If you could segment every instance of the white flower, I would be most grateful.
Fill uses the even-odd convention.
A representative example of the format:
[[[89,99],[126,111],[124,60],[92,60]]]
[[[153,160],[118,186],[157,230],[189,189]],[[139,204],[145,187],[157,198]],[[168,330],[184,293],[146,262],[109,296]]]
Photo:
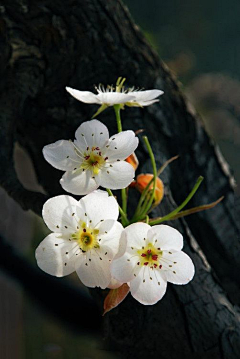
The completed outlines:
[[[126,79],[120,77],[117,81],[115,89],[113,86],[107,86],[106,90],[101,84],[99,87],[96,87],[97,95],[89,91],[80,91],[66,86],[66,89],[73,97],[82,102],[90,104],[97,104],[101,106],[94,116],[98,115],[100,113],[108,107],[113,106],[119,104],[124,108],[124,104],[131,107],[139,107],[148,106],[160,100],[155,99],[164,93],[163,91],[156,89],[143,91],[137,90],[134,87],[132,88],[125,89],[123,85]]]
[[[119,252],[112,263],[111,270],[113,277],[122,282],[128,282],[132,296],[141,303],[147,305],[154,304],[162,298],[166,291],[167,282],[175,284],[187,284],[193,278],[194,272],[194,266],[190,257],[181,251],[183,244],[183,236],[175,229],[166,225],[158,225],[151,227],[144,223],[136,223],[129,226],[125,229],[121,239]]]
[[[129,155],[133,153],[137,146],[139,141],[133,131],[124,131],[113,136],[109,140],[109,135],[107,127],[97,120],[93,120],[82,123],[75,133],[76,139],[73,143],[66,140],[60,140],[43,148],[43,154],[46,160],[54,167],[60,170],[66,171],[60,182],[63,188],[69,192],[78,195],[83,195],[91,192],[101,186],[105,188],[116,189],[121,189],[127,187],[132,181],[135,173],[133,167],[128,162],[124,161]]]
[[[62,195],[50,199],[43,205],[43,218],[48,227],[53,233],[49,234],[40,244],[36,250],[36,257],[38,265],[41,269],[49,274],[59,277],[64,276],[76,271],[83,284],[89,287],[97,287],[105,288],[111,283],[110,264],[119,247],[119,242],[123,228],[117,220],[119,212],[117,202],[114,197],[109,197],[107,192],[98,190],[84,197],[79,201],[67,195]]]

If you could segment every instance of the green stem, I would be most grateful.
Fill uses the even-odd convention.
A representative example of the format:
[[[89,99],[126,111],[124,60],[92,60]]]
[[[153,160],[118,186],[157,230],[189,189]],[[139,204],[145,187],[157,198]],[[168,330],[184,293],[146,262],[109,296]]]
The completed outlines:
[[[143,191],[139,200],[133,219],[138,218],[139,218],[141,212],[143,208],[142,204],[145,200],[145,198],[148,193],[150,187],[153,182],[154,178],[152,178],[149,182],[148,184]],[[180,156],[175,156],[171,158],[164,163],[157,172],[157,176],[159,176],[170,163],[178,158]],[[149,213],[159,204],[155,205],[147,212]]]
[[[176,209],[165,216],[160,218],[161,219],[156,219],[150,220],[150,225],[153,225],[161,223],[164,221],[170,220],[170,219],[184,208],[195,194],[204,178],[201,176],[200,176],[197,181],[192,190],[185,200],[184,200],[180,206],[176,208]]]
[[[150,206],[149,206],[152,196],[152,194],[154,199],[154,194],[153,189],[152,189],[148,192],[149,196],[147,196],[144,202],[142,208],[141,206],[140,218],[142,218],[150,212],[150,209],[152,209],[152,202],[154,201],[152,201]]]
[[[117,122],[118,132],[122,132],[121,116],[120,115],[121,106],[119,105],[114,105],[114,107],[113,105],[116,117]]]
[[[154,199],[155,189],[156,185],[157,171],[155,159],[152,149],[148,140],[147,136],[143,136],[143,139],[146,145],[151,160],[153,171],[153,178],[148,184],[144,190],[141,196],[136,210],[131,222],[134,222],[141,218],[145,216],[151,207]],[[153,187],[151,190],[151,194],[149,200],[147,195],[149,192],[149,188],[152,182],[153,182]],[[141,206],[144,201],[145,200],[143,207],[141,207]]]
[[[133,220],[139,217],[142,207],[142,203],[144,202],[145,198],[148,193],[149,188],[152,183],[154,178],[152,178],[144,189],[140,197],[135,213],[133,217]]]
[[[119,209],[119,211],[121,215],[122,224],[124,227],[128,225],[129,223],[128,219],[125,213],[121,207],[122,206],[118,205]],[[113,194],[111,190],[110,189],[106,189],[109,195],[109,196],[113,196]]]
[[[156,184],[157,173],[157,169],[154,155],[152,149],[148,140],[147,136],[143,136],[143,139],[145,143],[148,150],[152,165],[153,171],[153,188],[151,189],[152,193],[148,202],[148,203],[144,208],[142,215],[145,215],[151,207],[154,199]]]
[[[126,190],[125,188],[121,190],[122,200],[122,208],[124,212],[126,215],[127,217],[127,197]]]

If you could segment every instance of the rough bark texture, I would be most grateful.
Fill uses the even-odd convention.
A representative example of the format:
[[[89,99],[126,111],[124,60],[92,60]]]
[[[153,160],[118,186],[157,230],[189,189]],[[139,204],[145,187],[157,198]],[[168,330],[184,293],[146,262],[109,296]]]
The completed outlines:
[[[213,201],[223,195],[226,199],[214,209],[171,224],[184,233],[186,251],[195,262],[196,272],[194,280],[187,286],[169,286],[167,294],[157,305],[149,307],[142,306],[129,296],[120,306],[105,316],[105,329],[107,335],[122,354],[123,358],[199,358],[240,358],[240,338],[239,309],[232,304],[239,304],[240,270],[239,228],[233,213],[234,193],[228,167],[202,127],[201,121],[189,109],[174,79],[149,46],[129,16],[128,12],[119,0],[22,1],[14,0],[10,3],[6,0],[0,7],[0,58],[1,80],[0,117],[1,121],[0,142],[0,162],[1,166],[0,183],[13,198],[25,209],[31,209],[39,214],[47,195],[26,191],[18,180],[14,167],[13,156],[14,143],[17,142],[28,151],[33,161],[39,181],[50,197],[63,192],[58,182],[62,174],[43,160],[42,147],[61,138],[74,138],[74,132],[81,122],[88,120],[97,108],[82,104],[69,96],[64,89],[66,85],[83,90],[92,90],[94,83],[113,84],[119,76],[127,77],[127,84],[148,88],[159,88],[165,92],[159,103],[144,109],[126,109],[123,114],[123,128],[137,130],[143,127],[150,140],[159,166],[169,157],[179,154],[181,158],[164,171],[162,178],[166,187],[167,194],[161,206],[155,211],[155,215],[166,213],[185,198],[199,175],[203,175],[205,180],[199,192],[191,202],[193,206]],[[137,151],[140,162],[140,172],[151,171],[150,161],[142,142]],[[112,134],[116,132],[113,112],[109,109],[102,114],[100,120],[107,124]]]

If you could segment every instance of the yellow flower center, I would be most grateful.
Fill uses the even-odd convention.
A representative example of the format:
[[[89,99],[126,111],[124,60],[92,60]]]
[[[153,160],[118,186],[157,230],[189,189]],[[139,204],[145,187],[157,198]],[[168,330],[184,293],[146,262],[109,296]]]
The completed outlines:
[[[144,247],[142,247],[142,249],[137,251],[140,261],[137,263],[142,266],[148,266],[148,265],[152,268],[158,268],[156,267],[160,266],[160,262],[159,262],[163,252],[159,249],[161,248],[155,248],[152,243],[150,243]]]
[[[96,175],[98,174],[100,169],[104,166],[105,163],[108,158],[106,157],[104,158],[99,148],[100,147],[92,147],[91,151],[87,150],[88,151],[84,153],[84,160],[82,164],[81,165],[81,169],[86,170],[91,170],[94,175]]]
[[[94,248],[99,248],[99,245],[97,237],[99,230],[97,229],[92,229],[91,227],[87,227],[85,222],[81,222],[81,227],[77,233],[72,234],[72,239],[76,240],[80,248],[83,252],[86,252]]]

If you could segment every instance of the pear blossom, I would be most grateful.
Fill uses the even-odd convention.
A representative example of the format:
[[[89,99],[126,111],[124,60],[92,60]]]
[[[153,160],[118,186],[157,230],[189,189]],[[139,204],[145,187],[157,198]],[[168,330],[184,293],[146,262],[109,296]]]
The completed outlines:
[[[177,230],[167,225],[158,225],[151,227],[145,223],[135,223],[125,228],[120,243],[119,251],[111,265],[111,272],[114,278],[121,282],[125,282],[129,284],[132,296],[141,303],[147,305],[151,305],[156,303],[164,296],[167,286],[167,282],[183,285],[188,283],[194,277],[194,266],[190,257],[181,250],[183,246],[183,237]]]
[[[99,286],[103,289],[112,284],[112,279],[110,271],[110,265],[113,258],[118,250],[119,242],[123,229],[122,225],[117,220],[119,213],[117,202],[113,196],[109,197],[107,192],[98,190],[82,198],[78,201],[67,195],[62,195],[51,198],[43,205],[43,218],[47,226],[53,233],[49,234],[40,244],[36,250],[36,257],[38,266],[48,274],[59,277],[65,276],[75,271],[84,285],[91,287]]]
[[[142,91],[134,88],[134,87],[126,89],[123,85],[126,79],[121,77],[117,79],[116,87],[110,86],[108,85],[105,89],[103,85],[99,85],[99,87],[96,87],[97,95],[89,91],[81,91],[68,87],[66,89],[73,97],[82,102],[89,104],[97,104],[101,106],[95,115],[97,115],[106,109],[107,107],[112,106],[119,104],[123,109],[125,105],[132,107],[141,107],[148,106],[160,100],[155,99],[164,93],[163,91],[157,89],[149,90]]]
[[[93,120],[82,123],[75,133],[76,138],[73,142],[65,140],[60,140],[43,148],[43,154],[45,158],[53,167],[66,172],[61,179],[60,183],[64,190],[73,194],[82,195],[89,193],[101,186],[105,188],[114,189],[121,189],[126,187],[132,182],[135,172],[133,167],[124,160],[136,149],[139,141],[134,132],[129,130],[117,134],[109,138],[109,133],[107,128],[104,124],[97,120]]]

